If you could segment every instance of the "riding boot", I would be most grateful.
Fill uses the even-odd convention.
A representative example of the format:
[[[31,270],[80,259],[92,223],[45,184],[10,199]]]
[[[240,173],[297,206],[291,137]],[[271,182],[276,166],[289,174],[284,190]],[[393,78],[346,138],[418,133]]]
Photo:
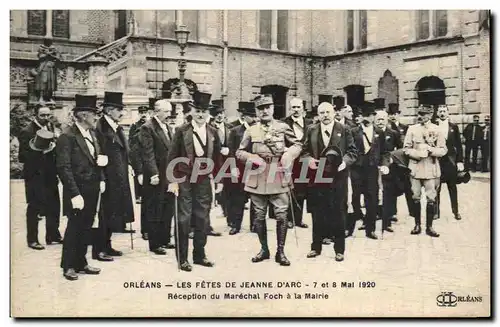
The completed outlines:
[[[260,220],[256,219],[254,222],[254,226],[255,230],[258,235],[261,246],[261,250],[260,251],[256,256],[252,258],[252,262],[256,263],[270,258],[270,254],[268,246],[267,237],[267,227],[265,223],[265,220]]]
[[[413,210],[415,221],[415,226],[413,230],[411,232],[412,235],[416,235],[421,233],[421,206],[419,201],[415,201],[413,206]]]
[[[427,202],[426,213],[426,234],[432,237],[437,237],[441,236],[432,228],[433,221],[436,210],[436,204],[431,202],[429,202],[428,204]]]
[[[286,238],[288,227],[285,221],[277,221],[277,230],[276,228],[277,236],[277,251],[275,257],[275,261],[281,265],[282,266],[288,266],[290,265],[290,261],[286,258],[284,251],[284,249]]]

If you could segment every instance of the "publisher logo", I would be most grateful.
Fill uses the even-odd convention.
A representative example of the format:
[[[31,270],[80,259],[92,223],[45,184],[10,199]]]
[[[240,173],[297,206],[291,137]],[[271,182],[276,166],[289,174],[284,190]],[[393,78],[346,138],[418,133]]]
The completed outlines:
[[[437,306],[444,307],[455,307],[460,303],[478,302],[482,302],[482,296],[473,296],[469,295],[465,296],[458,296],[456,295],[452,292],[441,292],[441,294],[436,297],[436,302]]]
[[[437,296],[436,301],[437,301],[437,305],[441,307],[454,307],[456,306],[458,301],[457,296],[454,295],[453,292],[442,292],[441,294]]]

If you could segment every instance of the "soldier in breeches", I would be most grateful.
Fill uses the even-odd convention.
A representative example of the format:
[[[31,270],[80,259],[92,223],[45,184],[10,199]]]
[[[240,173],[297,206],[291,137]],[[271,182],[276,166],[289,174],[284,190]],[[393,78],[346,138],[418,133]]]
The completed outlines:
[[[273,119],[274,104],[271,95],[260,95],[254,100],[260,122],[251,126],[245,132],[239,148],[236,152],[236,158],[247,163],[243,178],[245,185],[245,189],[250,195],[251,200],[255,207],[255,227],[261,246],[260,252],[252,258],[252,262],[259,262],[270,258],[270,254],[267,241],[267,232],[265,221],[269,203],[273,207],[277,223],[277,249],[275,261],[283,266],[290,266],[290,261],[285,257],[284,248],[287,231],[287,214],[290,198],[290,179],[286,177],[285,171],[290,170],[294,159],[300,155],[302,147],[291,128],[285,123]],[[250,163],[259,167],[258,173],[248,169]]]
[[[433,220],[436,207],[436,191],[439,184],[441,173],[439,160],[437,158],[444,156],[447,152],[445,137],[436,125],[430,122],[433,111],[433,107],[421,105],[418,110],[417,124],[410,126],[405,137],[404,144],[405,153],[410,157],[408,168],[411,170],[411,185],[414,203],[415,223],[415,227],[410,233],[414,235],[421,233],[421,207],[420,203],[421,195],[421,188],[424,186],[427,200],[426,215],[426,234],[432,237],[439,237],[439,235],[432,227]]]

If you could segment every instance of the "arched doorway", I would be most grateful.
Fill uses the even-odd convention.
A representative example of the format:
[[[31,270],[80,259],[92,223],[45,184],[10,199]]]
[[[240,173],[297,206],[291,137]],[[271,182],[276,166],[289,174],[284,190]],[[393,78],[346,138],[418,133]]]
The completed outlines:
[[[274,115],[273,115],[275,119],[281,119],[286,117],[286,109],[287,93],[290,88],[279,85],[267,85],[262,87],[261,88],[261,94],[271,94],[273,98],[274,104]]]
[[[378,98],[384,98],[386,104],[393,103],[399,103],[398,99],[399,93],[398,85],[398,81],[392,74],[388,69],[384,73],[383,77],[379,79],[378,86]]]
[[[436,115],[437,106],[442,104],[446,104],[446,99],[445,86],[443,81],[439,77],[435,76],[427,76],[422,78],[417,82],[416,86],[416,90],[418,95],[418,99],[419,105],[423,104],[428,105],[432,105],[434,108],[433,121]]]
[[[344,88],[344,92],[345,90],[347,100],[347,104],[354,108],[360,108],[363,104],[365,100],[365,93],[364,86],[362,85],[358,85],[352,84],[354,85],[349,85],[345,87]]]

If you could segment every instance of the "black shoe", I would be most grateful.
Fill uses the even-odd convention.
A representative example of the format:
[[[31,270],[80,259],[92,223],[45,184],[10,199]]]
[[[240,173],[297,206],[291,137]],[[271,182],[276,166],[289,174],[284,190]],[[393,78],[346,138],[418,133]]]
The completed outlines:
[[[63,274],[64,277],[68,280],[73,281],[78,279],[78,276],[74,269],[70,268],[71,269],[66,270]]]
[[[290,262],[282,251],[278,251],[275,256],[275,262],[279,263],[282,266],[290,266],[291,263]]]
[[[411,235],[416,235],[421,234],[421,227],[420,225],[416,225],[412,231],[411,230]]]
[[[116,250],[112,248],[107,251],[106,252],[107,255],[112,256],[121,256],[124,254],[120,251]]]
[[[136,204],[141,204],[142,203],[142,199],[141,198],[137,198],[139,199],[136,199]]]
[[[267,250],[261,249],[261,250],[256,256],[251,259],[252,262],[255,263],[261,262],[265,260],[270,259],[270,255],[269,250]]]
[[[340,262],[344,260],[344,255],[340,253],[337,253],[335,257],[335,260],[338,262]]]
[[[192,266],[189,264],[190,263],[186,261],[180,264],[180,270],[188,272],[191,272],[192,270]]]
[[[398,222],[398,220],[396,216],[394,216],[390,218],[390,221],[393,222]]]
[[[79,269],[75,272],[82,273],[83,273],[91,275],[95,275],[100,274],[100,271],[102,271],[98,268],[92,267],[88,265],[87,266],[81,269]]]
[[[309,258],[313,258],[318,256],[322,253],[320,253],[314,250],[311,250],[307,255],[306,257]]]
[[[391,226],[384,228],[383,230],[387,232],[393,233],[395,231],[391,228],[393,227],[389,227]]]
[[[216,232],[213,230],[212,230],[206,235],[211,236],[218,237],[222,236],[222,233],[218,232]]]
[[[322,242],[322,244],[327,245],[331,244],[331,240],[328,238],[324,238]]]
[[[132,230],[134,229],[130,230],[125,229],[121,232],[124,233],[133,233],[131,234],[136,233],[136,230]]]
[[[367,228],[365,227],[367,226],[363,225],[359,227],[358,230],[364,230]]]
[[[366,236],[366,237],[371,239],[376,240],[378,239],[377,235],[373,232],[369,232],[371,233],[367,233]]]
[[[426,230],[426,234],[432,237],[438,237],[441,235],[437,233],[432,227],[428,227]]]
[[[288,221],[287,225],[289,229],[291,229],[295,226],[294,225],[292,222]]]
[[[166,249],[175,249],[175,245],[170,243],[169,243],[165,245],[160,246],[163,248]]]
[[[433,217],[433,220],[438,220],[440,217],[441,216],[437,213],[435,213]]]
[[[58,244],[63,244],[63,240],[62,238],[58,238],[54,240],[46,239],[46,243],[47,245]]]
[[[234,227],[233,226],[229,232],[229,235],[234,235],[240,232],[240,230]]]
[[[149,240],[149,236],[148,233],[143,233],[142,235],[142,239],[145,240]]]
[[[97,255],[96,259],[99,261],[108,262],[114,261],[113,257],[110,256],[103,252],[101,252]]]
[[[158,255],[166,255],[167,253],[167,252],[164,248],[158,247],[160,248],[157,248],[150,251]]]
[[[194,232],[190,232],[188,235],[189,240],[190,239],[194,239]]]
[[[215,265],[215,263],[210,261],[205,257],[205,258],[194,260],[193,259],[193,264],[202,265],[200,266],[209,267],[214,267]]]
[[[295,226],[302,228],[308,228],[308,225],[302,222],[298,224]]]
[[[460,214],[458,213],[455,214],[455,219],[457,220],[461,220],[462,218]]]
[[[44,250],[45,248],[44,246],[37,242],[33,242],[33,243],[28,244],[29,247],[36,250]]]

